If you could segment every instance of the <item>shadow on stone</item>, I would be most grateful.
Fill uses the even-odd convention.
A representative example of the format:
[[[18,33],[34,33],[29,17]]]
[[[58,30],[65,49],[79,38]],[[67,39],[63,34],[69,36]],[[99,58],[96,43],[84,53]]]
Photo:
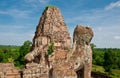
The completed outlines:
[[[84,78],[84,68],[81,69],[77,71],[76,72],[77,74],[77,78]]]

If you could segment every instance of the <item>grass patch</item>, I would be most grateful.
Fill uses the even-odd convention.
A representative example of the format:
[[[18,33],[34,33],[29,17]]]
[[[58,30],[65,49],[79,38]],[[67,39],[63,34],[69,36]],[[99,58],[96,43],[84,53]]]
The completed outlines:
[[[94,72],[105,75],[111,76],[113,78],[120,78],[120,70],[118,69],[112,69],[112,73],[110,75],[107,71],[106,73],[104,69],[102,66],[95,65],[92,65],[92,72]]]
[[[112,78],[120,78],[120,70],[116,69],[112,69],[112,76],[111,74]]]
[[[105,71],[103,67],[102,66],[92,65],[92,71],[94,72],[96,72],[107,73],[103,71]]]
[[[102,66],[92,65],[92,72],[94,72],[98,74],[109,76],[107,72],[105,72],[105,70]]]

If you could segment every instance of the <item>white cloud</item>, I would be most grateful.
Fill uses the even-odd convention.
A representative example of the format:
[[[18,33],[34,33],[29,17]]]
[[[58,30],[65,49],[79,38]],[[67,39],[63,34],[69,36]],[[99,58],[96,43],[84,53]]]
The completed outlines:
[[[22,45],[24,41],[28,40],[32,41],[33,36],[29,33],[24,33],[24,35],[19,33],[5,32],[7,33],[0,33],[1,37],[0,41],[0,45]]]
[[[0,36],[0,45],[22,45],[24,41],[28,40],[32,41],[34,35],[35,29],[35,27],[32,27],[32,24],[28,24],[24,25],[26,24],[18,25],[19,24],[15,25],[4,25],[0,24],[0,30],[1,28],[0,34],[1,38]]]
[[[97,47],[102,48],[120,48],[119,44],[120,46],[120,42],[117,40],[120,40],[120,32],[119,31],[120,27],[118,26],[108,26],[110,27],[106,26],[102,26],[101,25],[102,31],[99,31],[99,26],[100,28],[99,24],[98,26],[94,27],[94,32],[93,43],[95,43]]]
[[[4,31],[9,31],[7,30],[8,28],[10,32],[11,30],[11,32],[21,30],[26,29],[30,26],[22,25],[4,25],[0,24],[0,29]],[[0,32],[1,32],[1,31],[0,30]]]
[[[24,6],[27,6],[35,8],[39,8],[44,5],[47,5],[48,4],[50,0],[24,0],[26,5]]]
[[[14,4],[13,6],[15,7],[11,8],[8,7],[7,9],[1,10],[0,9],[0,14],[4,15],[8,15],[14,17],[26,18],[30,16],[29,15],[33,14],[33,12],[34,14],[37,9],[37,11],[41,8],[39,7],[43,7],[48,4],[50,0],[23,0],[22,3],[23,4],[17,5],[23,8],[21,9],[17,8]]]
[[[120,40],[120,36],[114,36],[114,38],[113,36],[114,40]]]
[[[104,29],[102,27],[98,27],[98,31],[102,31]]]
[[[40,3],[45,4],[49,2],[51,0],[38,0]]]
[[[14,24],[10,25],[4,25],[0,24],[0,29],[1,29],[0,33],[4,33],[2,34],[6,33],[10,34],[8,33],[19,33],[17,34],[22,33],[22,34],[25,33],[34,33],[35,29],[36,28],[31,25],[33,24],[29,25],[31,24],[26,25],[28,24],[19,25],[21,24],[16,24],[12,25]]]
[[[104,10],[108,10],[118,7],[120,7],[120,0],[119,1],[112,3],[104,8],[106,9]]]
[[[9,9],[7,10],[0,10],[0,14],[4,15],[8,15],[13,17],[17,17],[24,18],[28,17],[28,15],[33,11],[25,11],[17,9]]]
[[[49,2],[51,0],[25,0],[26,2],[31,3],[38,3],[38,2],[42,4],[45,4]]]

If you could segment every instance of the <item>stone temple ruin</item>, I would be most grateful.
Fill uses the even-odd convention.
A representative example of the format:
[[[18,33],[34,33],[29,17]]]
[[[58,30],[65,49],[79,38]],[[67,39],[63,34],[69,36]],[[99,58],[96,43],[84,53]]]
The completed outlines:
[[[73,40],[73,45],[71,48],[71,39],[66,25],[60,11],[57,7],[53,6],[50,6],[46,7],[40,19],[40,21],[36,29],[35,35],[33,39],[33,44],[31,50],[25,57],[27,63],[25,67],[22,71],[21,78],[91,78],[92,59],[92,51],[90,45],[91,40],[93,36],[93,32],[91,28],[89,27],[84,27],[80,25],[76,25],[78,26],[74,29]],[[50,47],[51,43],[54,43],[52,48],[53,50],[53,52],[52,53],[48,55],[49,45]]]
[[[71,39],[66,25],[60,11],[57,7],[52,6],[48,6],[43,13],[39,23],[36,29],[35,35],[33,41],[32,49],[31,52],[26,55],[25,58],[28,62],[26,65],[26,69],[23,72],[23,78],[91,78],[91,74],[92,58],[92,53],[90,45],[90,42],[93,36],[93,32],[91,28],[87,27],[84,27],[78,24],[74,31],[73,40],[73,49],[71,49]],[[53,50],[54,50],[52,54],[47,57],[46,58],[47,51],[48,53],[48,48],[51,43],[52,41],[54,44]]]

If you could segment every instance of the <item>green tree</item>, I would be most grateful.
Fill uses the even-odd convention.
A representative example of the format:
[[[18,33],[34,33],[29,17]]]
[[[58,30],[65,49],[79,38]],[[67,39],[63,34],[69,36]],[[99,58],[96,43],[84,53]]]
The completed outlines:
[[[104,61],[104,50],[100,48],[95,48],[93,54],[94,52],[93,57],[94,55],[93,64],[102,66]]]
[[[100,55],[97,55],[93,61],[93,62],[95,65],[99,65],[102,66],[104,61],[104,57],[103,59]]]
[[[96,46],[94,43],[92,43],[90,44],[90,45],[92,49],[93,51]]]
[[[8,58],[13,57],[12,54],[11,49],[3,49],[3,54],[4,52],[3,57],[2,63],[3,61],[3,63],[7,63],[8,62]]]
[[[90,46],[91,46],[93,59],[96,57],[95,49],[96,45],[93,43],[91,43]]]
[[[106,72],[112,73],[111,72],[112,68],[113,58],[112,51],[109,49],[105,49],[104,60],[105,60],[103,64],[103,66]]]
[[[96,64],[96,60],[95,59],[97,55],[95,51],[95,49],[96,45],[93,43],[90,44],[92,51],[92,63],[95,64]]]
[[[12,56],[13,61],[16,60],[17,59],[19,55],[18,48],[17,46],[13,46],[3,45],[4,46],[0,46],[1,50],[0,55],[0,62],[4,63],[9,62],[9,60]],[[13,63],[14,63],[15,62],[13,62]]]
[[[117,64],[119,69],[120,69],[120,56],[118,56],[118,60]]]
[[[20,47],[19,52],[19,56],[17,60],[16,59],[16,64],[14,65],[21,67],[23,67],[24,66],[26,62],[24,58],[24,57],[30,50],[32,43],[32,42],[28,40],[26,41],[25,41],[23,45]]]
[[[4,57],[4,53],[2,52],[0,52],[0,62],[2,62]]]
[[[119,67],[118,64],[118,60],[119,60],[117,56],[117,52],[113,51],[112,52],[112,59],[113,57],[112,62],[112,67],[113,69],[117,69]]]

